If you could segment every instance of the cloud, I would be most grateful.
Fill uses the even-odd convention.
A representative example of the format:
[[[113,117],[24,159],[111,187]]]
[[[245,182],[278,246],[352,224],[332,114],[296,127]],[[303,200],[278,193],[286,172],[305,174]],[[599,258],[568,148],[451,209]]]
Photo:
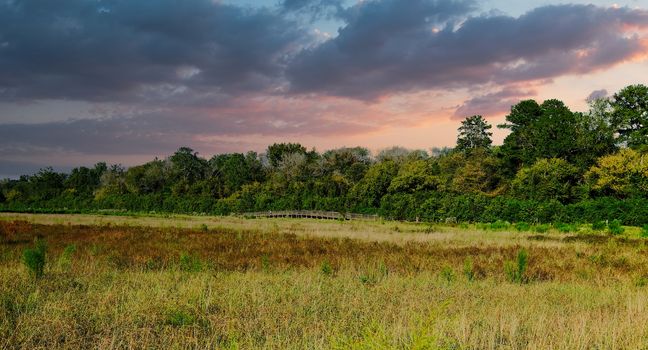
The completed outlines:
[[[117,108],[98,109],[92,118],[31,124],[23,123],[3,124],[0,128],[0,157],[19,154],[40,153],[52,150],[82,154],[109,155],[124,154],[156,154],[173,152],[179,145],[187,145],[209,152],[222,149],[221,138],[243,138],[252,135],[277,139],[287,137],[323,137],[331,135],[356,135],[378,130],[389,125],[402,125],[413,122],[405,111],[389,112],[378,106],[367,106],[364,102],[332,97],[328,98],[308,99],[260,95],[253,97],[247,95],[241,98],[232,98],[218,106],[179,106],[142,111]]]
[[[483,84],[507,84],[548,79],[568,74],[583,74],[606,68],[645,53],[648,49],[640,36],[630,32],[639,28],[648,28],[648,11],[628,8],[606,8],[589,5],[564,5],[539,7],[517,18],[503,15],[491,15],[469,16],[473,9],[471,2],[378,0],[362,2],[348,10],[345,26],[339,30],[339,35],[314,48],[303,50],[292,62],[287,71],[293,93],[316,93],[372,100],[387,95],[407,91],[462,88]]]
[[[455,110],[452,118],[461,119],[474,115],[481,115],[486,117],[502,115],[510,111],[511,107],[525,98],[536,95],[536,91],[532,89],[527,89],[515,87],[508,87],[499,91],[474,97],[466,101]]]
[[[172,0],[149,1],[109,0],[86,1],[64,0],[59,1],[25,0],[25,1],[0,1],[0,100],[67,99],[98,101],[131,101],[157,90],[203,92],[238,93],[276,88],[282,78],[286,56],[299,47],[301,41],[308,40],[304,30],[294,22],[269,9],[239,7],[209,0],[178,1]]]
[[[599,99],[605,98],[609,95],[607,90],[605,89],[601,89],[599,90],[595,90],[590,93],[586,99],[586,101],[593,101]]]

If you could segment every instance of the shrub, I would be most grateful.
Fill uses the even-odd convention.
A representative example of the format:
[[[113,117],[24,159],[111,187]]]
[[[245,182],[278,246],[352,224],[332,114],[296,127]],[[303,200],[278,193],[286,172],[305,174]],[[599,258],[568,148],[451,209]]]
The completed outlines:
[[[166,323],[171,326],[180,327],[190,325],[195,322],[195,317],[189,313],[183,310],[171,310],[167,312]]]
[[[186,253],[181,253],[179,260],[179,266],[181,271],[192,272],[200,272],[202,269],[202,263],[199,257],[191,255]]]
[[[605,229],[606,228],[606,224],[605,221],[599,220],[600,221],[595,221],[592,225],[592,230],[599,231],[601,231]]]
[[[560,223],[556,223],[555,226],[559,232],[564,233],[568,233],[577,231],[577,229],[576,225],[570,224]]]
[[[610,222],[608,226],[609,233],[613,235],[617,235],[622,234],[625,230],[622,226],[620,221],[618,220],[614,220]]]
[[[475,279],[475,275],[473,263],[472,259],[469,257],[467,257],[464,262],[463,272],[468,281],[472,281]]]
[[[524,283],[528,281],[525,275],[528,265],[528,254],[525,249],[521,249],[518,253],[517,258],[515,263],[511,261],[507,261],[504,267],[506,276],[508,281],[516,283]]]
[[[261,258],[261,262],[262,270],[265,271],[269,271],[270,267],[270,260],[268,255],[266,254],[264,254]]]
[[[519,222],[514,225],[517,231],[524,232],[530,231],[531,227],[528,223],[524,222]]]
[[[455,278],[455,274],[452,268],[450,268],[452,267],[445,265],[441,271],[441,278],[448,283],[451,283]]]
[[[648,225],[644,225],[642,228],[641,235],[641,237],[646,238],[648,238]]]
[[[333,269],[331,265],[328,261],[323,261],[320,267],[320,269],[321,273],[326,276],[329,276],[333,274]]]
[[[64,271],[68,270],[70,268],[72,261],[72,257],[74,253],[76,250],[76,245],[72,244],[65,247],[58,260],[57,264],[60,269]]]
[[[33,248],[28,248],[24,250],[23,257],[23,262],[29,271],[31,275],[37,278],[41,278],[44,274],[44,270],[46,262],[46,251],[47,249],[45,241],[40,239],[36,239],[35,243]]]
[[[534,231],[538,233],[545,233],[549,231],[550,227],[548,224],[542,224],[540,225],[535,225],[533,228]]]
[[[511,224],[510,223],[505,221],[497,220],[497,221],[490,224],[489,227],[490,230],[505,230],[509,228]]]

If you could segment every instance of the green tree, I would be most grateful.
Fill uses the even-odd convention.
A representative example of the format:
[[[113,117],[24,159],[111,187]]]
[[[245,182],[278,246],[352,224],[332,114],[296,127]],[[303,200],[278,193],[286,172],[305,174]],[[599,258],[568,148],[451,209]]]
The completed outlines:
[[[501,151],[509,165],[515,169],[522,165],[532,165],[537,159],[546,158],[562,158],[572,162],[579,153],[577,121],[576,115],[567,108],[562,101],[553,99],[545,101],[539,106],[534,100],[523,101],[512,107],[511,112],[506,118],[508,123],[498,126],[512,131],[506,138]]]
[[[276,143],[267,147],[266,155],[272,167],[276,167],[280,164],[284,157],[290,154],[301,154],[305,155],[307,152],[305,147],[300,144],[296,143]]]
[[[96,164],[93,168],[82,167],[74,168],[66,179],[65,182],[65,187],[72,190],[82,196],[87,196],[93,194],[93,192],[97,190],[101,182],[101,177],[107,170],[107,166],[105,162],[101,162]]]
[[[586,181],[594,193],[606,196],[611,196],[619,198],[640,197],[645,197],[648,193],[648,158],[643,154],[637,151],[630,149],[623,149],[618,152],[599,158],[597,162],[585,175]]]
[[[548,159],[541,159],[529,167],[523,167],[517,174],[511,184],[513,194],[518,198],[523,199],[529,199],[542,201],[557,200],[564,203],[577,199],[579,194],[578,190],[580,174],[578,169],[563,159],[553,158]]]
[[[396,176],[392,180],[388,189],[389,193],[412,193],[420,191],[432,190],[436,190],[439,184],[439,178],[434,175],[430,162],[426,160],[417,160],[408,162],[401,166]]]
[[[167,182],[171,180],[170,171],[168,162],[156,159],[152,161],[139,166],[132,167],[127,170],[124,176],[124,183],[128,191],[135,194],[149,194],[163,191],[167,184]]]
[[[480,115],[475,115],[465,119],[461,124],[458,130],[459,132],[456,149],[464,152],[473,150],[479,148],[483,148],[487,149],[492,143],[492,132],[488,131],[493,127]]]
[[[393,178],[397,175],[399,168],[396,162],[389,160],[390,161],[381,162],[374,164],[370,167],[364,177],[353,187],[349,193],[349,201],[353,206],[359,210],[365,210],[371,208],[378,208],[382,197],[387,193]]]
[[[619,134],[619,141],[626,144],[632,148],[645,148],[648,144],[648,87],[639,83],[638,85],[631,85],[626,87],[614,95],[610,103],[612,110],[612,124],[616,127]]]
[[[197,152],[190,148],[186,147],[180,147],[169,159],[172,165],[172,170],[178,180],[190,183],[203,179],[205,176],[207,168],[207,161],[199,157]]]

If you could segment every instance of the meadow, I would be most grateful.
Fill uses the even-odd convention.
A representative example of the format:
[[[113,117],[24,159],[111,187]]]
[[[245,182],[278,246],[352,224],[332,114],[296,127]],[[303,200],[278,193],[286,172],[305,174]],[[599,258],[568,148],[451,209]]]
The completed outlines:
[[[246,219],[234,217],[68,215],[4,214],[0,214],[0,348],[132,348],[315,349],[646,349],[648,342],[648,248],[640,228],[624,227],[619,231],[587,225],[511,225],[507,223],[442,225],[394,222],[330,221],[290,219]],[[29,269],[24,252],[44,243],[45,263],[42,277]]]

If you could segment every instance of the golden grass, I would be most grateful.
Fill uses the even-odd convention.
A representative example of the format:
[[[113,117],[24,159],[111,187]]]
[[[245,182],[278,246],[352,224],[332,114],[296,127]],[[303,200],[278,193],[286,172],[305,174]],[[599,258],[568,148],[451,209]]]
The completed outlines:
[[[585,235],[538,235],[513,232],[488,232],[439,226],[431,234],[425,225],[395,223],[325,222],[298,220],[245,220],[234,218],[153,218],[11,215],[0,220],[0,348],[130,348],[411,349],[646,349],[648,339],[648,253],[643,240]],[[22,251],[38,236],[48,241],[48,264],[45,277],[35,281],[20,262]],[[529,251],[528,284],[507,282],[503,267],[505,261],[514,259],[520,248]],[[58,263],[64,248],[72,243],[77,247],[69,267]],[[473,280],[463,273],[467,261],[472,262]],[[183,255],[198,263],[187,267],[182,262]],[[322,268],[325,262],[332,266],[330,273]],[[13,222],[16,216],[31,222]]]

